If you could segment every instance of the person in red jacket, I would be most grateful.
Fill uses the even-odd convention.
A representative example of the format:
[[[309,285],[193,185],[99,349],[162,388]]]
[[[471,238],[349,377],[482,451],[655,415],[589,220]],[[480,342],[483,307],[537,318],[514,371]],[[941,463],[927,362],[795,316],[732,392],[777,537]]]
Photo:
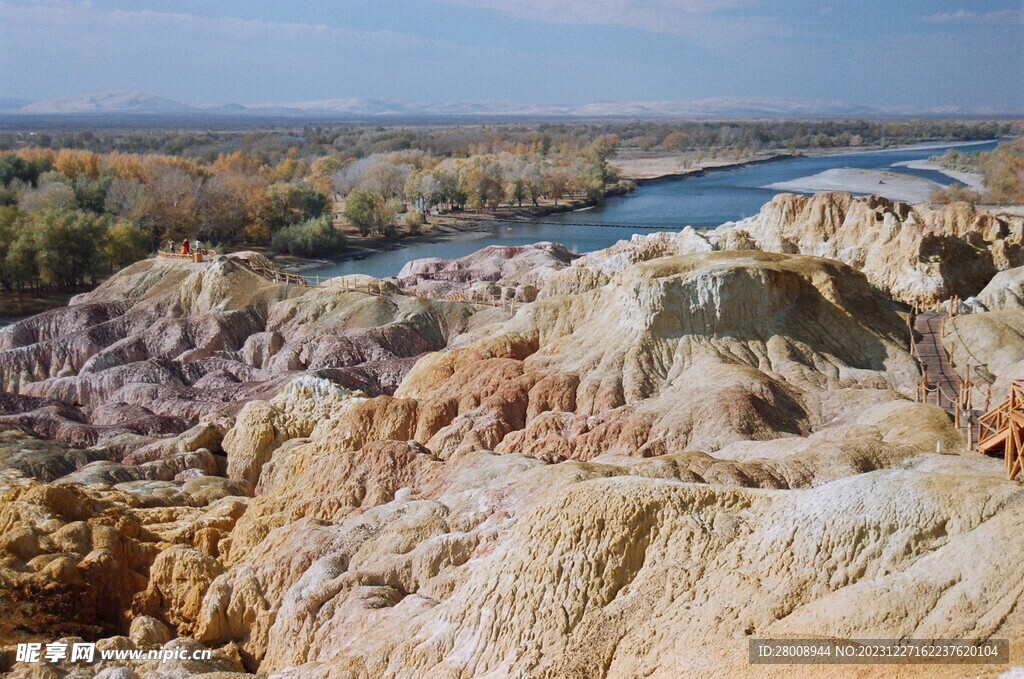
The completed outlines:
[[[184,255],[190,254],[190,244],[188,239],[183,239],[181,247],[181,254],[186,254]]]

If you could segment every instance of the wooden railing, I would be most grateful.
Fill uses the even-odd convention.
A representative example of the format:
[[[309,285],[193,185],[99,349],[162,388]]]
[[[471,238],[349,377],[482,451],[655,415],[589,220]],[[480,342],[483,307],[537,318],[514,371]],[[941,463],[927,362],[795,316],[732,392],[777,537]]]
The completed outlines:
[[[934,312],[945,312],[950,316],[956,316],[960,315],[962,306],[962,299],[958,296],[954,295],[945,300],[934,300],[928,303],[922,298],[915,299],[911,304],[914,315],[929,311]],[[947,303],[949,304],[948,309],[943,306]]]
[[[1009,397],[994,409],[988,412],[979,419],[979,434],[978,451],[984,453],[993,453],[1002,452],[1008,479],[1013,480],[1024,469],[1024,382],[1016,381],[1011,383]]]
[[[390,294],[409,294],[394,286],[389,285],[382,281],[374,279],[362,281],[358,280],[350,280],[347,276],[340,277],[341,289],[345,292],[363,292],[375,296],[386,296]]]
[[[514,315],[518,306],[520,309],[523,305],[522,301],[517,303],[515,299],[507,298],[500,296],[487,295],[469,290],[460,290],[445,295],[437,296],[430,295],[429,293],[420,295],[434,300],[460,302],[477,305],[484,305],[502,309]]]
[[[303,287],[310,287],[305,278],[297,274],[287,272],[250,261],[246,261],[245,266],[258,275],[271,281],[278,283]]]
[[[922,375],[915,385],[915,400],[924,403],[933,403],[947,410],[953,417],[955,426],[963,431],[970,449],[974,448],[976,430],[979,440],[982,436],[979,423],[979,414],[989,411],[991,400],[992,376],[982,369],[985,365],[975,357],[959,333],[954,320],[962,311],[962,304],[959,297],[954,296],[945,302],[926,304],[916,300],[912,305],[913,311],[907,318],[908,347],[911,354],[918,362]],[[930,351],[924,351],[928,356],[923,357],[915,335],[915,318],[922,313],[940,313],[937,329],[926,323],[934,348],[939,352],[937,356]],[[959,343],[946,344],[947,328],[951,328]],[[965,356],[962,364],[958,366],[958,350],[960,346]],[[930,380],[931,372],[941,383],[937,384]],[[975,404],[983,404],[983,409],[977,409]],[[938,362],[933,367],[927,361]],[[949,378],[950,374],[956,375],[955,379]]]
[[[251,260],[240,260],[246,268],[268,280],[278,283],[307,287],[311,287],[308,280],[300,275],[283,271],[277,268],[257,263]],[[157,258],[200,263],[217,256],[217,252],[212,250],[204,249],[198,251],[194,251],[188,254],[178,252],[158,251]],[[316,276],[316,285],[319,286],[319,276]]]
[[[1008,398],[993,409],[987,412],[979,418],[978,450],[984,451],[992,447],[993,442],[998,440],[1010,425],[1013,411],[1024,413],[1024,381],[1013,381],[1010,386]]]
[[[218,255],[216,251],[204,249],[197,251],[193,251],[189,253],[173,252],[162,250],[156,253],[157,257],[162,259],[179,260],[184,261],[201,262],[206,261]]]

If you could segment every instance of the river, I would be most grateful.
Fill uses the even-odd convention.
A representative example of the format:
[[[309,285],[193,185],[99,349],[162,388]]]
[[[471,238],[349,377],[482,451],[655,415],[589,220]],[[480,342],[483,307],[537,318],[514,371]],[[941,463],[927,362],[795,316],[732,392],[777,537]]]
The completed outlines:
[[[610,198],[592,209],[547,216],[540,223],[496,224],[478,231],[416,242],[396,250],[372,254],[362,259],[344,261],[309,272],[322,277],[361,273],[381,277],[394,276],[408,260],[431,257],[454,258],[464,256],[489,245],[521,245],[544,241],[558,241],[574,252],[583,253],[607,247],[636,233],[648,233],[655,230],[678,230],[685,226],[710,227],[754,215],[777,191],[760,187],[779,182],[789,181],[835,168],[884,170],[918,176],[947,186],[952,178],[936,171],[912,169],[895,164],[943,154],[947,149],[966,147],[965,151],[987,151],[995,147],[996,141],[968,144],[941,144],[876,151],[789,158],[734,168],[709,171],[701,175],[645,182],[629,195]],[[629,224],[622,227],[594,227],[586,223]]]

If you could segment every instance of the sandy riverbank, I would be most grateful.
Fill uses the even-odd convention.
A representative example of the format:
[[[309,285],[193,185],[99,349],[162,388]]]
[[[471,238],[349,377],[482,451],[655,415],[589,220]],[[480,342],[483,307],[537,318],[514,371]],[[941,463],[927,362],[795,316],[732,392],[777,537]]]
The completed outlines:
[[[610,162],[618,169],[623,177],[636,181],[646,181],[700,174],[706,170],[739,167],[753,163],[770,161],[775,159],[793,157],[791,153],[763,153],[735,158],[724,158],[697,160],[698,155],[693,152],[640,156],[630,156],[615,158]]]
[[[764,151],[755,154],[736,157],[726,155],[713,159],[706,157],[707,151],[655,152],[624,153],[612,159],[611,163],[620,170],[622,177],[638,181],[645,181],[698,174],[706,170],[729,168],[799,156],[825,156],[870,153],[885,151],[937,149],[951,147],[967,147],[989,143],[990,139],[980,141],[958,142],[935,141],[889,147],[869,146],[817,149],[801,149],[794,151],[779,149]],[[922,165],[919,169],[932,169],[949,174],[943,167]],[[930,161],[908,161],[914,163],[926,163]],[[917,165],[906,164],[915,169]],[[957,179],[969,186],[964,180]]]
[[[984,191],[985,187],[982,175],[975,173],[966,172],[949,169],[932,160],[917,160],[895,163],[894,167],[906,167],[911,169],[928,170],[939,172],[953,179],[963,185],[976,191]]]
[[[932,194],[943,186],[932,181],[906,174],[877,170],[838,168],[789,181],[773,183],[763,188],[779,191],[805,193],[832,191],[879,195],[891,199],[913,203],[928,202]]]

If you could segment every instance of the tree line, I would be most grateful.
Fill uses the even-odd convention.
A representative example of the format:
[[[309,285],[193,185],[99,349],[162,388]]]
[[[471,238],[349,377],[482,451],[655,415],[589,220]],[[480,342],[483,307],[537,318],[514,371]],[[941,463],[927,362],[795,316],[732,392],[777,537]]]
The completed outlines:
[[[523,148],[521,155],[508,152],[475,154],[465,157],[442,157],[422,151],[392,151],[356,158],[336,154],[314,157],[304,156],[294,148],[271,162],[238,150],[218,155],[210,162],[182,156],[31,147],[0,154],[0,205],[4,209],[0,232],[0,283],[6,290],[76,289],[171,242],[198,238],[210,245],[271,247],[279,252],[305,256],[334,254],[347,246],[345,235],[334,225],[335,199],[363,235],[398,236],[401,230],[417,233],[429,210],[477,209],[578,197],[599,200],[607,184],[618,179],[607,161],[619,140],[610,136],[592,140],[584,149],[567,152]]]
[[[849,120],[763,120],[753,121],[713,120],[679,121],[645,120],[554,123],[550,122],[451,125],[281,124],[230,129],[140,128],[70,129],[0,132],[0,151],[18,150],[25,147],[84,150],[100,153],[156,154],[183,157],[210,164],[219,157],[239,150],[265,165],[274,166],[289,157],[313,158],[338,156],[342,161],[398,151],[418,150],[438,157],[463,157],[491,153],[558,155],[579,152],[599,137],[612,134],[620,138],[621,150],[647,152],[693,150],[726,154],[738,149],[800,149],[895,145],[928,141],[969,141],[1024,134],[1022,121],[892,120]]]
[[[633,154],[772,149],[895,144],[931,140],[970,140],[1024,132],[1020,121],[693,121],[689,122],[613,121],[606,122],[444,126],[292,125],[237,130],[119,129],[0,132],[0,285],[7,290],[76,289],[172,241],[197,238],[226,246],[258,246],[298,255],[329,255],[347,247],[346,237],[334,224],[342,214],[363,235],[390,237],[419,231],[431,212],[509,208],[570,201],[598,202],[608,189],[626,189],[609,160],[616,154]],[[1001,151],[987,160],[993,195],[1012,200],[1015,159]]]

